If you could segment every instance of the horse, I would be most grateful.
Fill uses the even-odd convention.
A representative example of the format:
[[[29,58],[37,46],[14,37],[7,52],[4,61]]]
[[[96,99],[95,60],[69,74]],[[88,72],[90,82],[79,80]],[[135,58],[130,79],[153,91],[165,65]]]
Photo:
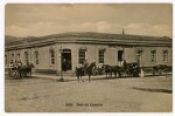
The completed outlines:
[[[80,77],[82,79],[83,74],[84,76],[85,70],[84,72],[84,67],[80,67],[78,68],[77,66],[75,72],[76,74],[78,82]]]
[[[115,78],[117,77],[117,73],[120,78],[121,76],[121,67],[120,67],[117,65],[113,66],[111,66],[111,72],[114,73]],[[112,78],[112,75],[111,76]]]
[[[109,74],[111,78],[112,77],[113,72],[116,78],[117,76],[117,72],[120,78],[121,76],[121,74],[120,70],[121,70],[119,66],[117,65],[113,66],[107,65],[103,65],[102,67],[105,71],[106,75],[106,79],[108,74]]]
[[[97,67],[96,70],[96,75],[103,75],[105,72],[103,67]]]
[[[101,67],[103,68],[106,75],[106,79],[108,74],[111,75],[112,78],[112,70],[110,65],[105,65],[105,64]]]
[[[82,79],[82,75],[83,76],[87,74],[89,79],[89,83],[91,81],[91,77],[93,74],[93,72],[96,68],[96,63],[94,62],[90,64],[90,65],[82,67],[78,67],[80,68],[76,67],[75,73],[76,71],[77,80],[79,81],[80,76]]]
[[[156,72],[160,75],[163,73],[161,72],[166,72],[167,74],[168,70],[172,70],[172,67],[166,65],[160,64],[157,65],[153,66],[153,75],[157,74],[156,73]]]
[[[34,65],[32,63],[28,63],[25,65],[19,66],[18,69],[17,69],[20,75],[20,79],[21,78],[29,76],[31,77],[32,73],[32,68],[34,68]]]
[[[122,66],[114,65],[116,66],[104,65],[101,67],[103,68],[105,73],[106,73],[106,79],[108,74],[109,74],[111,78],[113,73],[114,74],[116,78],[118,73],[118,77],[121,77],[124,72],[125,76],[125,77],[129,75],[133,76],[134,77],[138,77],[141,70],[139,64],[135,62],[131,63],[126,63],[126,62],[125,60]]]

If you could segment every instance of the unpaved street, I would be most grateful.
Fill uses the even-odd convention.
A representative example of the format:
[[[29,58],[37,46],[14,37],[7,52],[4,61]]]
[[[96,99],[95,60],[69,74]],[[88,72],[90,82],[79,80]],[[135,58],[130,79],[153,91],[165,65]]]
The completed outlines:
[[[73,81],[61,82],[57,82],[54,80],[35,78],[16,80],[6,79],[5,84],[5,110],[8,112],[80,112],[137,112],[148,111],[152,112],[157,112],[172,111],[172,76],[165,77],[164,75],[159,77],[130,78],[110,79],[91,80],[93,81],[89,82],[86,80],[82,82]]]

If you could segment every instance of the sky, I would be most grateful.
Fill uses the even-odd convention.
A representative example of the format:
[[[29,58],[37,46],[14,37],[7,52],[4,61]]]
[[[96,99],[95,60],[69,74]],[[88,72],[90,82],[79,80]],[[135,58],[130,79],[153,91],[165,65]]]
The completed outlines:
[[[142,35],[155,36],[165,36],[172,37],[172,8],[171,4],[7,4],[5,11],[5,31],[6,35],[21,37],[32,36],[41,36],[69,32],[90,32],[111,33],[118,34],[122,33],[123,28],[126,34]]]

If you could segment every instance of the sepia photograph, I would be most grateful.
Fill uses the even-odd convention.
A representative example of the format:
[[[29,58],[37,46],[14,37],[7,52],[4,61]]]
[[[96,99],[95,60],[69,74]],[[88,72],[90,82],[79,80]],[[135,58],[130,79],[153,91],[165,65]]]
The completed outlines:
[[[172,65],[173,60],[172,35],[172,4],[123,4],[115,3],[71,4],[67,3],[63,4],[28,4],[10,3],[5,5],[5,43],[4,48],[4,82],[5,100],[4,102],[5,112],[96,112],[172,112],[173,108]]]

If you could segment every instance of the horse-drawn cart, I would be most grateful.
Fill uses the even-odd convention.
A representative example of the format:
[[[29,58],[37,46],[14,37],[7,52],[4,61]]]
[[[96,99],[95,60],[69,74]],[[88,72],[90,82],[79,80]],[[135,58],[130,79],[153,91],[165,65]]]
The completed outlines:
[[[29,76],[30,78],[32,71],[33,66],[34,68],[33,64],[29,64],[31,65],[26,65],[16,66],[9,68],[8,71],[9,77],[13,78],[14,79],[23,79],[21,78],[25,77]]]
[[[8,68],[8,73],[9,77],[13,79],[17,79],[21,78],[20,75],[20,74],[17,68],[15,67],[11,68]]]

